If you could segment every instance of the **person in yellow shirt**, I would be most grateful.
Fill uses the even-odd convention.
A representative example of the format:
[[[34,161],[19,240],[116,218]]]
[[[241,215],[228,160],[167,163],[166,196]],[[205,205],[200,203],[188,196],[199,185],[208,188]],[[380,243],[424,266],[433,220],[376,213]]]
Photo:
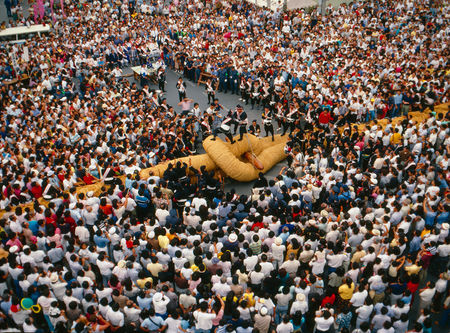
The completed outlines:
[[[417,266],[417,262],[412,262],[410,258],[407,258],[407,263],[404,268],[404,269],[409,276],[418,275],[421,269],[421,268],[418,264]]]
[[[251,288],[249,286],[246,290],[246,292],[244,293],[242,298],[246,300],[247,302],[247,306],[249,307],[253,307],[255,304],[254,294]]]
[[[148,289],[150,289],[153,284],[153,279],[150,277],[146,277],[144,272],[142,271],[140,272],[139,272],[137,281],[136,282],[139,288],[141,289],[145,289],[148,282],[150,284]]]
[[[350,277],[346,277],[348,278],[345,278],[344,284],[341,285],[338,290],[339,294],[339,295],[343,300],[347,300],[348,301],[352,298],[355,287],[355,286],[351,278]]]
[[[154,278],[157,278],[159,273],[163,270],[163,268],[162,264],[159,263],[157,257],[152,257],[151,260],[152,262],[147,265],[147,269]]]
[[[399,132],[399,129],[397,128],[394,129],[394,133],[391,137],[390,140],[390,144],[393,145],[398,145],[400,144],[402,140],[402,136]]]
[[[355,285],[350,277],[346,277],[343,284],[338,288],[338,292],[339,296],[337,304],[337,308],[339,312],[344,309],[349,307],[350,303],[349,302],[353,295],[355,289]]]
[[[158,238],[159,245],[161,249],[166,249],[168,247],[169,243],[170,242],[168,237],[165,235],[159,235]]]
[[[355,263],[359,263],[361,258],[365,256],[366,254],[366,253],[361,245],[358,245],[356,249],[356,251],[353,256],[351,260],[352,263],[357,262]]]

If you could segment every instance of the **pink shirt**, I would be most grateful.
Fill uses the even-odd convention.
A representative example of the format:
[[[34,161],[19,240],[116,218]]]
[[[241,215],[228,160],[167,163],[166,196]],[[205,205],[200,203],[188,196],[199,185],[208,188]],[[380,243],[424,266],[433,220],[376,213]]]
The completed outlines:
[[[18,247],[19,249],[20,250],[23,246],[19,239],[17,237],[15,240],[11,240],[11,239],[6,242],[6,245],[9,245],[10,247],[14,246],[14,245]]]
[[[189,280],[189,290],[191,290],[191,291],[195,290],[197,286],[201,283],[201,279],[200,277],[197,281],[191,280]]]
[[[215,318],[212,321],[213,326],[218,326],[220,322],[221,318],[222,319],[224,312],[224,311],[222,308],[217,314]]]

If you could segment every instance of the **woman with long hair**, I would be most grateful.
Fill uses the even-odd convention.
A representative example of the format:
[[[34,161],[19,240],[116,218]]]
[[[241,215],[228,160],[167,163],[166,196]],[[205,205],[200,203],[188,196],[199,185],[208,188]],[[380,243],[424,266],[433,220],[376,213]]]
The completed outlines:
[[[232,318],[232,314],[235,309],[236,309],[237,305],[237,299],[233,291],[229,291],[227,295],[224,302],[224,311],[223,318],[227,320],[229,320]]]

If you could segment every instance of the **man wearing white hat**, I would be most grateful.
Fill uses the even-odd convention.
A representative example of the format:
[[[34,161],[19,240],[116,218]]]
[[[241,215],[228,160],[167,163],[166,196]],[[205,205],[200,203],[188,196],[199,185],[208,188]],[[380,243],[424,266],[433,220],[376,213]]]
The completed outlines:
[[[170,299],[161,292],[158,292],[153,295],[153,300],[152,300],[156,315],[161,316],[164,320],[167,316],[167,305],[169,304],[170,300]]]
[[[285,245],[283,245],[283,241],[282,238],[278,237],[275,240],[274,244],[272,244],[272,251],[273,259],[275,263],[275,268],[279,268],[282,265],[284,257],[284,252],[286,249]]]
[[[269,331],[271,324],[271,316],[268,315],[268,312],[267,307],[264,306],[260,308],[260,309],[255,315],[255,324],[254,328],[258,329],[260,333],[269,333]]]

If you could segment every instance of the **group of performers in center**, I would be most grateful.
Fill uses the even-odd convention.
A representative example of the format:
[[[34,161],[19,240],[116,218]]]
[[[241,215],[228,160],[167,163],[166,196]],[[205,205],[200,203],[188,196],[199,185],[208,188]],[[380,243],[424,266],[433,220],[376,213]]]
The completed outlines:
[[[266,136],[271,136],[273,142],[275,133],[274,124],[278,125],[277,131],[283,136],[287,133],[291,134],[296,128],[303,130],[313,126],[314,120],[320,112],[320,107],[316,108],[312,105],[308,103],[308,97],[300,98],[296,96],[288,101],[287,96],[291,94],[285,90],[285,85],[281,88],[275,84],[272,88],[267,81],[257,79],[253,80],[250,78],[241,78],[240,85],[240,92],[242,104],[249,105],[250,103],[252,109],[259,107],[263,108],[262,117],[262,126]],[[214,82],[210,79],[205,86],[207,93],[209,106],[201,122],[203,138],[212,135],[214,141],[220,133],[225,135],[231,143],[234,143],[233,136],[237,134],[239,128],[239,141],[243,140],[244,133],[249,133],[257,136],[261,135],[260,125],[254,119],[250,124],[247,114],[241,105],[237,105],[235,109],[229,110],[225,115],[223,106],[219,104],[215,94],[214,86]]]

